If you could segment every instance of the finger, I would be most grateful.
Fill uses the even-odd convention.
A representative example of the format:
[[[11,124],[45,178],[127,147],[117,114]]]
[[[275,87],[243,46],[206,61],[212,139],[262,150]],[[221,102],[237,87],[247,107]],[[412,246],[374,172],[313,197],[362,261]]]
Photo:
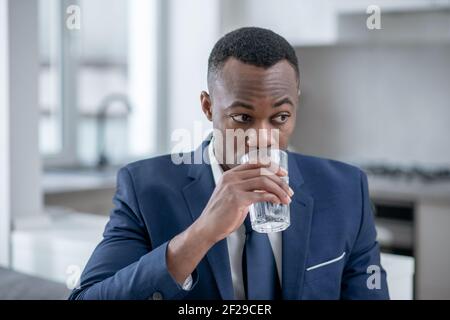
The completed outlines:
[[[287,191],[286,191],[271,179],[266,176],[261,176],[245,180],[240,183],[240,187],[245,191],[264,191],[275,194],[281,201],[282,203],[286,204],[290,203],[291,200]]]
[[[262,173],[261,174],[261,169],[250,169],[252,170],[247,170],[234,173],[236,177],[242,180],[245,180],[261,176],[265,176],[272,180],[280,186],[288,195],[292,197],[293,193],[293,191],[286,182],[277,175],[272,174],[270,175],[266,175]]]
[[[276,204],[281,204],[282,202],[276,195],[268,192],[262,192],[264,193],[258,192],[246,192],[244,196],[248,201],[248,205],[259,202],[270,202]]]

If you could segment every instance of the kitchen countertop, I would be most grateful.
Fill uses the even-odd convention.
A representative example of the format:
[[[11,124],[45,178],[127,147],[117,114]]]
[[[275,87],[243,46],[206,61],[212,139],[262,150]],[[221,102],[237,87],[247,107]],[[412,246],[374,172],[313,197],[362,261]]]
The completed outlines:
[[[376,176],[368,174],[369,190],[371,197],[377,199],[399,201],[415,202],[422,201],[432,201],[448,203],[450,206],[450,180],[445,180],[433,182],[425,182],[418,179],[392,178]]]
[[[49,171],[44,172],[42,180],[42,188],[45,194],[65,193],[72,192],[105,189],[115,188],[116,182],[116,176],[117,170],[109,169],[105,171],[91,170],[71,170]]]

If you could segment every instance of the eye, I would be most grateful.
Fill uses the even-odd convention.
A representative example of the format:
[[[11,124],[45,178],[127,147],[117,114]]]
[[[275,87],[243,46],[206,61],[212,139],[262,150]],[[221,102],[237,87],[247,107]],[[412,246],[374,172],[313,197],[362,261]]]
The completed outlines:
[[[251,117],[245,114],[234,114],[236,115],[231,115],[231,118],[235,121],[239,123],[247,123],[251,121]]]
[[[282,124],[286,122],[290,116],[289,114],[281,114],[271,119],[273,120],[273,121],[279,124]]]

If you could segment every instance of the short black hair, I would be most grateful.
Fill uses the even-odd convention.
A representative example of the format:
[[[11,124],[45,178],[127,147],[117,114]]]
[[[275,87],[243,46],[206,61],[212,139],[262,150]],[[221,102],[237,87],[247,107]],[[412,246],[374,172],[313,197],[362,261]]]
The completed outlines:
[[[257,27],[243,27],[230,32],[217,41],[210,54],[208,62],[208,84],[209,90],[211,90],[212,82],[220,71],[227,60],[231,57],[235,58],[241,62],[259,67],[268,68],[274,65],[281,60],[287,60],[295,70],[297,77],[299,81],[299,69],[297,57],[294,49],[285,38],[270,30]]]

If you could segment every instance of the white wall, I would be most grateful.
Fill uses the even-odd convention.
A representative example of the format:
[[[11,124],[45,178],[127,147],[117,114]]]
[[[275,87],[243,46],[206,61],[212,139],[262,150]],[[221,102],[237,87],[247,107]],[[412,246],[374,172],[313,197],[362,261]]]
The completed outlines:
[[[42,198],[40,190],[40,159],[38,147],[38,96],[37,92],[38,60],[37,31],[37,2],[24,0],[0,0],[0,7],[0,123],[0,247],[0,264],[9,265],[9,244],[10,221],[20,218],[25,218],[39,217],[42,206]]]
[[[297,50],[300,64],[302,94],[298,116],[297,128],[293,144],[300,152],[351,161],[385,161],[395,164],[450,165],[450,124],[450,44],[406,44],[400,45],[390,44],[368,45],[356,45],[302,48]]]
[[[9,14],[10,18],[10,46],[9,50],[10,54],[9,64],[10,64],[10,156],[11,165],[10,169],[11,181],[12,210],[14,217],[31,216],[39,214],[42,207],[42,196],[40,190],[40,162],[38,128],[38,51],[37,28],[37,2],[25,0],[10,0]]]
[[[9,154],[7,151],[9,148],[9,110],[8,106],[9,98],[9,90],[8,81],[9,73],[8,50],[8,1],[4,0],[0,0],[0,88],[0,265],[9,266],[9,260],[10,218],[9,176]]]
[[[169,20],[169,55],[168,98],[169,109],[168,116],[168,124],[169,137],[174,129],[185,129],[191,132],[193,149],[201,142],[202,137],[198,135],[194,139],[194,123],[198,123],[205,130],[211,129],[212,125],[203,114],[200,103],[200,94],[202,90],[207,90],[207,65],[209,54],[214,44],[218,40],[220,25],[220,0],[171,0],[169,8],[170,15]],[[169,140],[170,148],[175,144]]]

